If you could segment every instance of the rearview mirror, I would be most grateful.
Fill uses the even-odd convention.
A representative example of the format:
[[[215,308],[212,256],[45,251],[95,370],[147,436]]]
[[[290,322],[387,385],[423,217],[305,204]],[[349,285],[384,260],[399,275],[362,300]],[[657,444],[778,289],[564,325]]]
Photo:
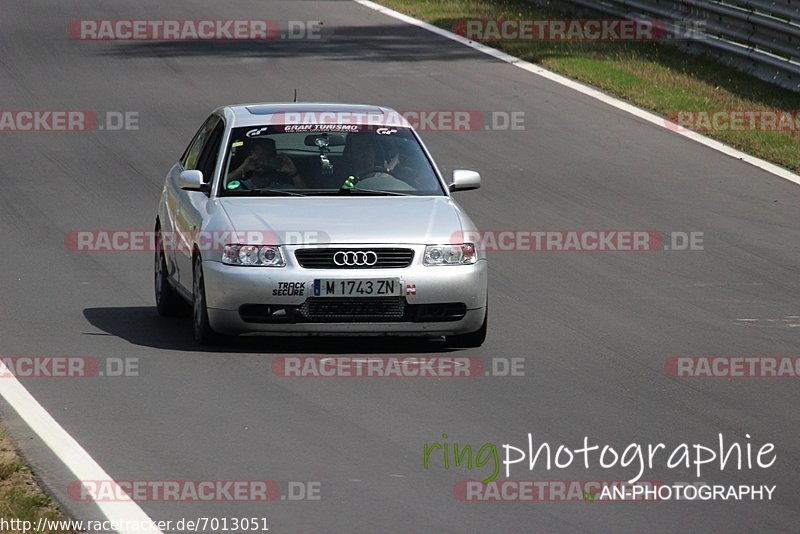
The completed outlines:
[[[345,139],[343,135],[339,134],[330,134],[324,133],[322,134],[314,134],[306,136],[304,142],[305,146],[329,147],[345,145]]]
[[[190,190],[198,191],[202,190],[204,186],[203,179],[203,173],[198,170],[185,170],[180,173],[179,178],[179,187],[184,190]]]
[[[481,186],[481,178],[479,173],[471,170],[453,170],[453,181],[448,187],[451,192],[472,190],[477,189]]]

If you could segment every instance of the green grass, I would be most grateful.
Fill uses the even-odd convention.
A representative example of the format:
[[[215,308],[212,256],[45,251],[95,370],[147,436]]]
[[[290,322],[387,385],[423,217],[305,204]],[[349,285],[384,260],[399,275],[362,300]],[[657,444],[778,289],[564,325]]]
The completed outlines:
[[[64,520],[59,511],[52,501],[38,486],[30,470],[15,451],[4,432],[0,431],[0,517],[8,519],[19,519],[36,524],[39,518],[44,518],[54,520]],[[64,534],[68,531],[59,531],[45,530],[43,534]],[[4,530],[0,529],[0,534],[18,534],[18,531]]]
[[[800,110],[800,94],[779,87],[735,70],[707,57],[687,54],[677,48],[657,43],[613,42],[510,42],[486,41],[488,45],[571,78],[588,84],[649,110],[666,116],[681,110],[703,111]],[[466,1],[444,0],[379,0],[386,6],[449,30],[457,22],[466,19],[527,19],[570,18],[568,14],[536,6],[523,0],[474,0]],[[784,131],[737,130],[733,131],[702,131],[702,133],[749,153],[800,172],[800,132]]]

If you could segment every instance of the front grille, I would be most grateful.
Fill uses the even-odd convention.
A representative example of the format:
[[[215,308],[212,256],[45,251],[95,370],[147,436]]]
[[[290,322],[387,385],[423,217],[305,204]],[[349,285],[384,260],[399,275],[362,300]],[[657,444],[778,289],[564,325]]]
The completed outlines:
[[[300,315],[306,320],[312,322],[378,322],[399,321],[404,317],[406,301],[404,297],[373,297],[367,298],[331,297],[323,298],[309,298],[299,309]]]
[[[364,269],[387,268],[407,268],[411,263],[415,254],[412,249],[394,248],[304,248],[295,251],[295,257],[301,266],[308,269]],[[374,252],[377,257],[374,265],[337,265],[334,261],[334,256],[338,252],[350,253],[355,252]]]

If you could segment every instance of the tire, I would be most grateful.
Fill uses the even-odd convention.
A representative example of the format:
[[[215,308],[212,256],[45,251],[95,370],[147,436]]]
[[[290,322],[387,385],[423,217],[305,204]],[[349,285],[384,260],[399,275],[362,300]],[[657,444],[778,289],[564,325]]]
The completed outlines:
[[[466,334],[446,336],[445,341],[448,346],[456,348],[471,348],[480,347],[485,341],[487,333],[488,321],[488,302],[482,326],[477,331]]]
[[[154,287],[156,306],[159,315],[167,317],[177,315],[184,305],[180,297],[175,291],[168,281],[168,274],[161,236],[160,229],[157,228],[154,258]]]
[[[212,345],[220,342],[220,337],[210,326],[206,301],[204,281],[201,256],[197,255],[193,261],[193,302],[192,311],[194,335],[195,341],[202,345]]]

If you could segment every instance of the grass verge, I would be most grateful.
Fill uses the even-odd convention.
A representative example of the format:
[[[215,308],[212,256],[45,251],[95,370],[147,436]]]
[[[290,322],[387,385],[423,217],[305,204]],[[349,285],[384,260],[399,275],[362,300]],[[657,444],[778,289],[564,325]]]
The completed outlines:
[[[680,111],[705,112],[762,111],[773,112],[777,110],[795,112],[800,111],[800,94],[784,89],[728,67],[709,57],[690,55],[672,46],[650,42],[531,42],[490,41],[485,44],[579,81],[586,83],[646,109],[672,117]],[[469,19],[559,19],[570,18],[568,14],[519,0],[378,0],[381,4],[448,30],[452,29],[455,23]],[[733,131],[702,127],[697,131],[748,153],[800,172],[800,124],[784,125],[784,129],[750,128],[746,119],[742,128]]]
[[[64,519],[55,504],[39,487],[32,473],[15,450],[4,431],[0,429],[0,516],[6,520],[17,519],[28,521],[35,525],[39,518],[43,518],[56,521]],[[58,534],[67,534],[71,531],[61,530],[44,530],[39,533]],[[5,530],[0,526],[0,534],[19,534],[20,530]]]

